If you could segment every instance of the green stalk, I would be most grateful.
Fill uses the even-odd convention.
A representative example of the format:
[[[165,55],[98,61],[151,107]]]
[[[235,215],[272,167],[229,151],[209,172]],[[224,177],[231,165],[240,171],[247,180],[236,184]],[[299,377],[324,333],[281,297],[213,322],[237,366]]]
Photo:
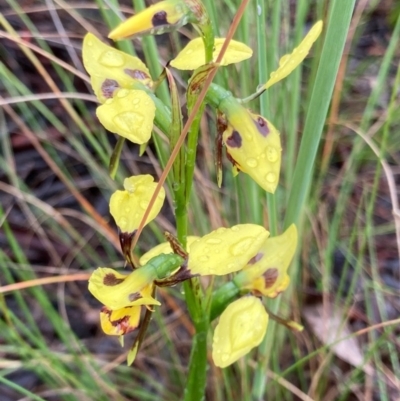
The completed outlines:
[[[184,394],[184,401],[195,401],[204,399],[204,395],[207,381],[207,336],[209,328],[209,318],[205,306],[207,302],[201,302],[204,298],[200,282],[198,278],[194,278],[184,283],[185,296],[187,305],[196,330],[193,340],[189,365],[188,377]],[[188,138],[186,156],[186,167],[185,182],[182,183],[182,189],[184,192],[185,203],[179,211],[185,219],[186,225],[180,233],[177,225],[178,233],[178,239],[182,236],[186,242],[187,230],[187,210],[190,200],[190,195],[193,183],[193,177],[194,173],[200,123],[205,107],[206,101],[204,101],[198,110],[188,133]],[[202,33],[206,54],[206,63],[212,61],[213,48],[214,44],[214,34],[208,17],[207,15],[205,23],[200,29]],[[188,91],[188,113],[190,114],[196,102],[196,94],[191,95]],[[178,216],[178,208],[176,212]]]

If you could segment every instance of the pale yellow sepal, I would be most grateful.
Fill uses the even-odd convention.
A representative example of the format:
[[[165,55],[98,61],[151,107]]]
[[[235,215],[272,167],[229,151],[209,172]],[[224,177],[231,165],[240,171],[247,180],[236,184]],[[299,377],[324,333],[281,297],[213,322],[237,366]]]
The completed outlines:
[[[148,263],[148,261],[154,257],[159,255],[162,254],[168,254],[173,253],[173,251],[171,247],[169,242],[165,242],[158,245],[151,249],[143,255],[142,256],[139,261],[140,265],[143,266]],[[190,250],[190,247],[192,243],[200,238],[201,237],[195,236],[188,236],[187,239],[187,249]]]
[[[128,275],[121,274],[113,269],[109,268],[100,267],[93,272],[89,280],[89,290],[92,294],[97,299],[111,310],[116,310],[130,306],[151,305],[160,305],[160,303],[151,296],[152,292],[152,283],[156,278],[149,269],[136,269]]]
[[[256,255],[261,245],[270,234],[264,227],[253,224],[243,224],[234,226],[231,228],[220,228],[197,240],[192,243],[189,250],[189,254],[188,267],[192,274],[207,275],[225,275],[243,269],[250,259]]]
[[[256,294],[274,298],[288,287],[290,280],[287,270],[294,256],[297,246],[298,237],[296,227],[293,223],[284,233],[279,236],[268,238],[260,248],[258,253],[254,259],[245,267],[241,273],[242,277],[245,277],[247,284],[236,282],[241,288],[248,289],[252,291]],[[234,279],[237,280],[239,276]]]
[[[151,88],[152,82],[149,70],[139,58],[129,55],[110,46],[104,43],[91,33],[87,33],[84,39],[82,51],[83,61],[86,70],[89,74],[91,79],[91,83],[96,96],[99,100],[102,103],[111,98],[116,90],[123,88],[129,89],[135,79],[140,81]]]
[[[253,296],[247,296],[231,303],[224,311],[221,315],[213,336],[212,355],[213,360],[216,366],[224,368],[230,365],[246,354],[253,348],[259,345],[263,339],[265,335],[268,323],[268,315],[261,301],[257,298]]]
[[[100,317],[101,327],[105,334],[110,335],[115,335],[122,336],[134,330],[139,326],[141,306],[132,306],[131,307],[127,307],[116,310],[112,310],[106,307],[101,308]]]
[[[241,106],[236,108],[227,116],[228,126],[226,130],[223,134],[223,140],[226,147],[227,151],[235,163],[235,168],[247,174],[263,188],[267,192],[274,193],[278,185],[279,179],[281,160],[281,148],[280,135],[277,129],[270,122],[260,115],[253,114]]]
[[[149,204],[157,185],[151,175],[140,175],[131,177],[124,179],[124,191],[119,190],[113,193],[110,199],[110,212],[119,228],[123,232],[132,233],[137,229]],[[146,225],[157,216],[164,202],[165,196],[165,191],[162,187],[153,205],[150,213],[145,223]]]
[[[134,143],[141,144],[145,143],[150,139],[153,126],[153,122],[156,108],[150,96],[143,91],[139,90],[135,90],[121,89],[116,92],[116,95],[97,108],[96,113],[101,123],[106,129],[123,137]]]
[[[318,38],[322,31],[323,25],[323,21],[318,21],[310,30],[301,43],[289,54],[284,55],[279,62],[279,68],[275,71],[270,74],[270,78],[264,86],[265,89],[267,89],[276,83],[288,76],[305,58],[308,54],[313,44]]]
[[[171,61],[170,65],[179,70],[194,70],[205,64],[205,50],[204,43],[201,37],[191,40],[179,54],[176,58]],[[252,49],[243,43],[233,40],[231,40],[227,49],[219,65],[225,66],[233,63],[237,63],[252,57]],[[215,62],[226,38],[216,38],[215,41],[213,55],[213,61]]]

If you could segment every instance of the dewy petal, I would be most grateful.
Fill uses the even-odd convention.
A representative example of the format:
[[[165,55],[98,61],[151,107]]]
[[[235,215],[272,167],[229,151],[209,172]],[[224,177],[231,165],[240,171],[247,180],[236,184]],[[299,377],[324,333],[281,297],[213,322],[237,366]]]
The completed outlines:
[[[152,285],[152,283],[155,278],[151,270],[147,270],[138,268],[128,275],[121,274],[110,268],[97,268],[92,274],[89,280],[89,290],[93,296],[110,309],[115,310],[130,306],[149,305],[161,305],[158,301],[151,297],[151,292],[148,287]]]
[[[156,107],[153,101],[149,95],[143,91],[137,90],[120,89],[116,93],[114,97],[109,99],[102,105],[97,108],[96,113],[101,123],[106,129],[123,137],[134,143],[140,144],[144,144],[150,139],[154,121]]]
[[[230,365],[246,354],[253,348],[259,345],[263,339],[265,335],[268,323],[268,315],[261,301],[257,298],[253,296],[247,296],[231,303],[224,311],[221,315],[213,336],[212,355],[213,360],[216,366],[224,368]]]
[[[127,307],[116,310],[112,310],[106,307],[101,308],[100,317],[101,327],[105,334],[110,335],[124,335],[134,330],[139,326],[141,306],[130,306],[132,307]]]
[[[126,38],[136,35],[155,34],[161,34],[178,28],[189,22],[191,16],[189,14],[190,10],[189,9],[183,0],[165,0],[148,7],[120,24],[109,34],[108,38],[115,40]]]
[[[143,266],[148,263],[150,259],[161,254],[168,254],[173,253],[173,251],[171,247],[169,242],[165,242],[156,246],[147,252],[143,255],[142,256],[139,261],[140,265]],[[187,239],[187,247],[189,251],[192,243],[200,238],[201,237],[195,236],[188,236]]]
[[[192,274],[209,275],[224,275],[235,272],[245,267],[249,260],[255,256],[262,244],[269,235],[269,233],[264,227],[253,224],[244,224],[234,226],[231,228],[220,228],[196,241],[190,246],[189,253],[188,268]]]
[[[201,37],[198,37],[187,44],[183,50],[179,53],[177,57],[170,62],[170,65],[177,69],[184,70],[194,70],[205,64],[205,50],[204,43]],[[227,49],[221,61],[220,65],[225,66],[233,63],[237,63],[252,57],[252,49],[243,43],[233,40],[231,40]],[[214,62],[217,58],[224,42],[226,38],[216,38],[214,45],[213,60]]]
[[[313,44],[318,38],[322,31],[323,25],[323,21],[318,21],[310,30],[301,43],[289,54],[284,55],[279,62],[279,68],[275,71],[271,73],[269,79],[264,86],[265,89],[267,89],[276,83],[288,76],[305,58],[308,54]]]
[[[139,58],[129,55],[112,47],[107,45],[89,32],[84,38],[82,52],[84,66],[91,78],[91,83],[95,94],[101,103],[113,97],[115,91],[121,88],[130,89],[133,80],[138,80],[151,88],[152,82],[149,70]]]
[[[119,190],[113,193],[110,199],[110,212],[119,228],[123,232],[132,233],[137,229],[149,204],[157,185],[151,175],[140,175],[131,177],[124,179],[124,191]],[[161,188],[145,224],[147,224],[157,216],[164,202],[165,196],[165,190]]]
[[[240,105],[237,105],[227,114],[228,126],[227,130],[223,133],[223,140],[226,146],[228,154],[234,162],[237,169],[249,175],[267,192],[274,193],[278,185],[279,179],[281,160],[281,148],[280,135],[278,131],[272,124],[262,116],[251,113]]]
[[[279,236],[268,238],[261,247],[257,255],[234,280],[239,287],[249,289],[258,295],[261,294],[268,297],[273,298],[283,291],[288,287],[290,280],[287,270],[292,260],[296,250],[298,237],[296,227],[293,223],[284,233]]]

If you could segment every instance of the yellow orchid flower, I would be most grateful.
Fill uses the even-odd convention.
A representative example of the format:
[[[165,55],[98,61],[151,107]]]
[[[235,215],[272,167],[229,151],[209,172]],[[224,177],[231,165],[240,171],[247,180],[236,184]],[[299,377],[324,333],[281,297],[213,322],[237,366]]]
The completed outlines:
[[[89,32],[84,38],[82,52],[84,65],[91,78],[91,84],[96,96],[102,105],[97,108],[97,115],[101,123],[106,129],[123,137],[134,143],[141,144],[145,143],[150,139],[156,108],[152,99],[145,91],[132,89],[133,82],[139,81],[144,85],[151,88],[153,84],[149,71],[141,60],[111,47],[105,44]]]
[[[179,54],[176,58],[171,61],[170,65],[179,70],[194,70],[205,64],[205,48],[203,39],[199,37],[198,38],[191,40]],[[220,65],[225,66],[234,63],[238,63],[251,57],[253,52],[251,48],[244,44],[235,40],[231,40],[227,49],[221,61]],[[225,38],[215,38],[213,56],[213,61],[216,61],[225,40]]]
[[[95,298],[111,310],[116,310],[130,306],[151,305],[161,305],[158,301],[151,296],[152,284],[157,277],[156,273],[153,270],[140,268],[136,269],[129,274],[122,274],[110,268],[100,267],[93,272],[89,280],[89,290]]]
[[[238,103],[232,103],[232,106],[226,110],[227,128],[223,134],[223,141],[226,146],[228,157],[233,161],[235,170],[242,171],[251,177],[267,192],[274,193],[278,185],[281,160],[281,148],[280,135],[277,129],[266,119],[260,115],[254,114],[250,112]]]
[[[282,235],[268,238],[260,248],[257,254],[235,279],[236,284],[242,288],[251,290],[255,294],[274,298],[288,287],[290,280],[287,270],[292,260],[296,250],[298,237],[296,227],[293,223]]]
[[[289,54],[284,55],[279,62],[279,68],[275,71],[270,74],[270,78],[262,88],[267,89],[276,83],[288,76],[305,58],[308,54],[313,44],[318,38],[322,31],[323,25],[323,21],[318,21],[310,30],[301,43]]]
[[[227,228],[220,228],[210,233],[195,241],[190,245],[189,252],[188,268],[193,275],[224,275],[235,272],[242,269],[248,262],[252,258],[256,255],[261,245],[270,234],[264,227],[253,224],[242,224]]]
[[[150,202],[150,200],[155,190],[157,185],[151,175],[140,175],[131,177],[124,179],[124,191],[118,190],[111,195],[110,202],[110,212],[122,232],[131,233],[135,231],[138,227]],[[163,204],[165,197],[165,191],[162,187],[159,193],[148,217],[145,223],[146,225],[157,216]]]
[[[265,336],[269,318],[267,313],[261,301],[257,298],[253,296],[248,296],[239,299],[231,303],[224,311],[221,315],[214,332],[212,350],[212,357],[216,366],[224,368],[230,365],[246,354],[253,348],[259,345]]]

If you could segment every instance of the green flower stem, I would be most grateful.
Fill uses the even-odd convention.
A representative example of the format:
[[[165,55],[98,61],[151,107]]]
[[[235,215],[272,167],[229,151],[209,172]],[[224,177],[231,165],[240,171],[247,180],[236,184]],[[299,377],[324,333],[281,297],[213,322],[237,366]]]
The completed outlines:
[[[210,311],[210,322],[217,318],[230,303],[237,298],[240,293],[240,288],[236,285],[234,281],[226,283],[215,291],[212,296],[212,301]]]
[[[207,381],[207,339],[209,327],[209,319],[205,306],[208,302],[203,302],[204,296],[199,278],[194,278],[184,283],[185,296],[188,308],[196,330],[196,333],[193,339],[189,367],[188,376],[184,396],[184,401],[198,401],[203,400]],[[182,186],[184,193],[185,203],[182,208],[177,208],[176,212],[178,225],[178,212],[181,219],[185,218],[185,224],[181,233],[177,224],[179,240],[181,236],[186,241],[187,231],[187,207],[189,203],[193,181],[200,123],[205,107],[206,100],[200,107],[189,130],[186,155],[186,174],[185,181]],[[206,63],[212,61],[212,56],[214,44],[214,36],[210,22],[205,10],[204,10],[206,18],[202,25],[199,29],[201,30],[206,52]],[[188,104],[188,112],[190,113],[196,101],[196,99],[191,103],[189,95]]]

